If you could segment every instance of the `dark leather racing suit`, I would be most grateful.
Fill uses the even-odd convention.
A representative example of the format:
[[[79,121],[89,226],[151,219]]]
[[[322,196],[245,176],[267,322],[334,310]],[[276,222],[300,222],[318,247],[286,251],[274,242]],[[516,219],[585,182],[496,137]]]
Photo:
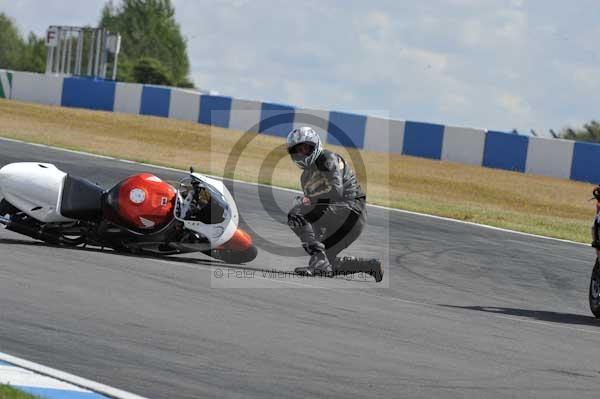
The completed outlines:
[[[366,197],[351,166],[339,155],[330,151],[324,150],[311,166],[303,171],[301,178],[301,183],[304,193],[311,201],[310,205],[303,205],[299,199],[288,214],[288,225],[300,239],[304,248],[309,255],[324,250],[329,260],[333,264],[337,255],[359,237],[366,223]]]

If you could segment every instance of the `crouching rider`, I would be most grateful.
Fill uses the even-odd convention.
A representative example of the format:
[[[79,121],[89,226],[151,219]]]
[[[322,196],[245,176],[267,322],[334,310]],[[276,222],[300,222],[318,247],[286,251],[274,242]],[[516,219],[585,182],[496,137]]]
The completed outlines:
[[[379,283],[383,276],[382,263],[375,259],[366,259],[351,257],[337,258],[338,254],[357,239],[365,227],[367,218],[366,197],[351,166],[339,155],[323,148],[319,135],[311,127],[301,127],[290,132],[287,138],[287,149],[294,163],[303,170],[301,177],[301,184],[304,195],[296,198],[295,203],[288,215],[288,224],[293,232],[298,236],[304,249],[311,256],[307,267],[296,268],[295,272],[304,275],[313,276],[317,275],[331,277],[336,274],[363,273],[371,274]]]

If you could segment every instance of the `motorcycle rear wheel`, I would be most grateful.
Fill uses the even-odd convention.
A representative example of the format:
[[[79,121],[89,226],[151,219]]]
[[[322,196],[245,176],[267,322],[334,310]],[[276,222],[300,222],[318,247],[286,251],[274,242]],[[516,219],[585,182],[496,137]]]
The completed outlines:
[[[80,235],[67,235],[63,234],[59,231],[47,231],[43,234],[35,235],[31,236],[31,231],[13,230],[19,233],[42,241],[54,245],[60,245],[74,247],[82,244],[86,242],[85,237]],[[21,213],[21,211],[10,203],[5,199],[0,199],[0,216],[7,215],[15,215]],[[31,223],[24,222],[21,220],[16,220],[16,224],[23,223],[27,226],[31,226]],[[39,229],[36,226],[35,230]]]
[[[597,258],[592,273],[590,281],[589,292],[589,301],[590,309],[596,318],[600,318],[600,259]]]
[[[0,201],[0,215],[4,215],[9,214],[11,215],[19,212],[19,210],[3,198]]]
[[[66,246],[78,246],[83,244],[86,243],[86,238],[83,236],[71,236],[61,235],[59,239],[60,239],[60,243]]]

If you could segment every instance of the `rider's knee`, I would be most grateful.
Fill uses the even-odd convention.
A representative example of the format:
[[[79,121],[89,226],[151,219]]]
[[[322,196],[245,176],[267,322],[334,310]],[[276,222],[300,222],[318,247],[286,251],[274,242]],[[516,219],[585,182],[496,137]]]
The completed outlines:
[[[288,216],[288,226],[292,229],[296,229],[301,227],[305,225],[306,224],[306,220],[299,207],[294,207],[289,211]]]

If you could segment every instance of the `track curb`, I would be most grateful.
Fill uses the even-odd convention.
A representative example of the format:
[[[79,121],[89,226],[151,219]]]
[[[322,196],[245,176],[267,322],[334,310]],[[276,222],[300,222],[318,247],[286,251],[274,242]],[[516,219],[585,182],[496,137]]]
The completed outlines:
[[[74,385],[114,399],[149,399],[144,397],[87,379],[33,362],[8,354],[0,352],[0,360],[23,369],[31,371],[41,375]]]

